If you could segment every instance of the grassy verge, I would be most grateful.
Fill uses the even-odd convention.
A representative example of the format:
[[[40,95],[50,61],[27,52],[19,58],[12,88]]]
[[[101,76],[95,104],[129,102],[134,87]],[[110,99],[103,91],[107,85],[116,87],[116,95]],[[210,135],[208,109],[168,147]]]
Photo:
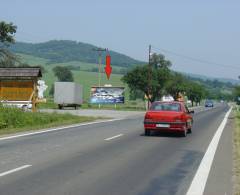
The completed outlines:
[[[35,112],[37,113],[28,112],[24,112],[19,109],[15,108],[8,108],[0,106],[0,135],[16,133],[31,130],[41,129],[46,128],[59,126],[79,123],[93,121],[100,118],[92,117],[78,116],[74,116],[70,114],[45,113]]]
[[[234,187],[234,191],[236,195],[240,195],[240,111],[235,110],[235,128],[233,137],[233,141],[234,147],[233,145],[234,151],[234,155],[233,153],[234,159],[234,183],[235,183]]]

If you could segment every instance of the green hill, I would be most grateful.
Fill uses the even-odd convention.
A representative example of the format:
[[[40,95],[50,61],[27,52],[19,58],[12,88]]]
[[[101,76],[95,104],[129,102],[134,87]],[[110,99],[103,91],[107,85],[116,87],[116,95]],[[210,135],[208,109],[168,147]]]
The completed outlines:
[[[10,47],[10,50],[15,53],[27,54],[32,56],[42,58],[47,60],[49,64],[62,63],[78,61],[87,63],[91,63],[96,64],[98,57],[98,53],[92,50],[98,47],[93,45],[74,41],[64,40],[53,40],[48,42],[40,43],[31,43],[17,42]],[[111,55],[112,62],[115,66],[126,67],[130,67],[136,65],[144,64],[144,62],[139,61],[132,58],[128,56],[109,50],[109,54]],[[105,63],[105,59],[103,54],[103,63]]]
[[[83,71],[94,72],[98,71],[98,64],[94,63],[90,63],[78,61],[72,61],[61,63],[55,63],[49,64],[49,61],[46,59],[38,57],[33,57],[35,56],[20,53],[16,53],[16,54],[20,59],[22,63],[24,63],[28,64],[32,66],[36,66],[40,65],[43,66],[46,70],[50,70],[50,71],[56,66],[65,66],[69,68],[71,69],[69,70],[79,70]],[[128,68],[124,67],[123,67],[112,65],[112,73],[122,74],[126,72]],[[106,65],[102,64],[102,69],[103,73],[104,71],[103,67]]]

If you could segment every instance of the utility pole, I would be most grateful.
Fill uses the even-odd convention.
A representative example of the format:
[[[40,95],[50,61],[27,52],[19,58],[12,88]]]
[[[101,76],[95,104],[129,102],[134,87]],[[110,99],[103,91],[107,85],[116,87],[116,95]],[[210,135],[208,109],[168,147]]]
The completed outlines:
[[[151,80],[152,74],[151,59],[151,45],[149,45],[149,51],[148,55],[149,53],[148,66],[148,98],[147,96],[148,100],[148,110],[150,107],[150,101],[151,87]]]
[[[100,88],[101,84],[101,72],[102,58],[102,52],[107,51],[107,49],[105,48],[95,48],[92,50],[98,52],[98,70],[99,68],[98,75],[98,85]]]
[[[98,52],[98,70],[99,68],[98,75],[98,87],[102,86],[101,85],[101,71],[102,57],[102,52],[107,51],[107,49],[105,48],[93,48],[93,52],[94,51]],[[100,107],[98,108],[101,108],[101,104],[97,105]]]

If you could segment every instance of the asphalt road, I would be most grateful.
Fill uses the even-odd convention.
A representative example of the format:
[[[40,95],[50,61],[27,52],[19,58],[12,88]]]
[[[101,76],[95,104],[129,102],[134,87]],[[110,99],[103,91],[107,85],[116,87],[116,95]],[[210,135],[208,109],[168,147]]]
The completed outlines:
[[[178,134],[155,134],[149,137],[143,136],[143,116],[139,116],[121,120],[72,128],[40,134],[33,135],[5,140],[0,140],[0,194],[7,195],[21,194],[24,195],[38,195],[51,194],[55,195],[69,194],[92,195],[97,194],[108,195],[138,194],[142,195],[149,194],[173,195],[186,193],[204,154],[213,136],[229,107],[226,105],[220,105],[215,108],[200,112],[195,114],[194,119],[193,133],[188,135],[186,138],[178,136]],[[214,186],[207,187],[206,194],[211,191],[211,187],[218,188],[221,183],[212,182]]]

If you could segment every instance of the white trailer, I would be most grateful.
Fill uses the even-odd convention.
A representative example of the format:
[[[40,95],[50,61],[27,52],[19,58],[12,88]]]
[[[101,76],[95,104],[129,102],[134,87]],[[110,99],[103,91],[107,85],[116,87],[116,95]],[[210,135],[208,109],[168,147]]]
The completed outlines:
[[[64,107],[73,107],[76,109],[83,104],[83,93],[82,86],[76,83],[72,82],[55,82],[54,87],[54,103],[58,104],[59,109],[61,109]]]

